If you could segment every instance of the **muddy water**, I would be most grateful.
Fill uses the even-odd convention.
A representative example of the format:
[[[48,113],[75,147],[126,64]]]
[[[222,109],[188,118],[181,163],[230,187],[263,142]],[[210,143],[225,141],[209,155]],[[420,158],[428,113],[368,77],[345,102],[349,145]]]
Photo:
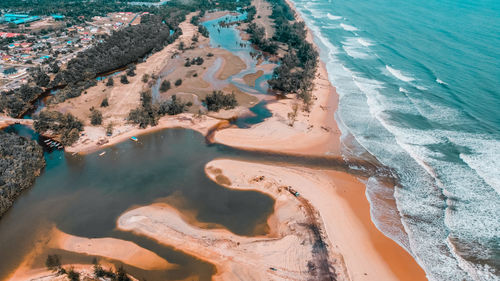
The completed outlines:
[[[72,156],[59,151],[46,153],[47,167],[31,189],[23,194],[15,203],[13,207],[0,221],[0,279],[4,279],[9,272],[19,265],[24,255],[47,239],[48,228],[54,225],[63,231],[74,235],[93,238],[102,237],[116,237],[132,241],[166,258],[169,262],[179,264],[179,269],[167,271],[147,272],[134,268],[128,268],[136,277],[152,280],[174,280],[196,275],[203,280],[209,280],[214,271],[212,266],[141,237],[115,230],[116,218],[127,209],[137,205],[144,205],[160,200],[167,200],[182,209],[194,212],[199,221],[220,224],[237,234],[246,235],[264,234],[266,230],[266,220],[273,210],[274,201],[270,197],[257,192],[229,190],[214,183],[205,176],[204,167],[207,162],[218,157],[238,157],[236,153],[222,149],[218,146],[207,146],[202,135],[190,130],[172,129],[140,137],[140,142],[125,142],[105,150],[106,154],[100,157],[97,153],[85,156]],[[92,257],[61,252],[63,262],[78,261],[91,263]],[[47,255],[55,250],[40,251],[38,262],[42,265]],[[28,134],[24,131],[18,134]]]
[[[0,280],[5,279],[33,249],[37,249],[36,264],[43,267],[46,255],[56,253],[61,255],[63,263],[91,263],[93,257],[48,248],[44,245],[49,239],[50,228],[54,226],[69,234],[91,238],[114,237],[131,241],[156,253],[170,262],[180,267],[165,271],[146,271],[125,265],[127,271],[140,279],[155,280],[177,280],[195,276],[201,280],[210,280],[215,271],[213,266],[148,239],[116,230],[116,218],[126,210],[134,206],[148,204],[159,201],[166,201],[178,208],[195,214],[197,220],[221,225],[239,235],[253,235],[264,234],[267,230],[266,220],[273,210],[274,202],[270,197],[257,192],[228,190],[210,181],[204,174],[204,165],[212,159],[223,157],[250,159],[256,160],[265,155],[253,155],[215,145],[207,146],[200,134],[189,130],[175,129],[142,136],[139,143],[125,142],[105,150],[107,154],[100,156],[96,153],[85,156],[72,156],[61,151],[46,151],[47,166],[32,188],[22,195],[7,214],[0,221]],[[249,87],[243,83],[241,78],[247,74],[256,72],[257,61],[250,56],[251,46],[239,37],[239,33],[234,27],[222,29],[221,33],[217,32],[214,24],[221,19],[205,23],[211,34],[211,45],[217,45],[238,55],[247,63],[247,69],[220,84],[232,83],[242,90],[254,94],[266,94],[269,72],[257,80],[256,87]],[[256,115],[238,121],[238,127],[246,127],[261,122],[270,115],[263,101],[251,109]],[[30,130],[20,126],[13,126],[8,129],[20,135],[37,138]],[[280,155],[270,161],[281,160]],[[244,19],[240,16],[231,19]]]

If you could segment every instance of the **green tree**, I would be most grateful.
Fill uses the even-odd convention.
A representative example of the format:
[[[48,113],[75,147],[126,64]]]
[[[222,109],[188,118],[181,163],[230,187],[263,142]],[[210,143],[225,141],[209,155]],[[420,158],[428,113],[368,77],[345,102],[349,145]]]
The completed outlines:
[[[58,270],[58,269],[61,265],[60,257],[58,255],[54,254],[55,255],[48,255],[46,260],[45,263],[46,266],[48,270],[54,271]]]
[[[116,276],[116,280],[119,281],[131,281],[131,280],[128,276],[125,270],[122,266],[120,266],[117,271]]]
[[[160,91],[162,92],[166,92],[171,88],[171,84],[170,81],[166,80],[165,80],[161,83],[160,87]]]
[[[99,110],[92,108],[91,109],[91,117],[90,115],[91,124],[94,126],[103,124],[102,123],[102,114]]]
[[[67,271],[67,275],[69,279],[69,280],[74,281],[79,281],[80,279],[80,273],[78,273],[78,272],[73,269],[75,268],[70,268],[68,272]]]
[[[128,79],[126,75],[122,75],[120,79],[120,82],[123,84],[129,84],[129,83]]]
[[[211,111],[218,111],[221,109],[231,109],[238,105],[236,98],[234,93],[228,94],[224,94],[223,92],[219,91],[213,91],[212,94],[207,95],[202,101],[206,104],[208,110]]]
[[[110,87],[114,86],[114,81],[112,77],[110,77],[107,81],[106,86]]]

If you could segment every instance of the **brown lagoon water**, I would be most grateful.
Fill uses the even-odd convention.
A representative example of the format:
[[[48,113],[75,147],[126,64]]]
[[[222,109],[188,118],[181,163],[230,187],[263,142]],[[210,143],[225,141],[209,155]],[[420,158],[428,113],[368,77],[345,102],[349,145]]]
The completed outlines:
[[[184,210],[194,211],[199,221],[219,224],[240,235],[265,234],[267,217],[273,212],[274,200],[259,192],[229,190],[214,183],[205,176],[204,167],[207,162],[220,157],[243,158],[248,159],[248,153],[240,152],[220,146],[207,145],[202,134],[184,129],[169,129],[141,137],[139,142],[125,142],[104,150],[107,154],[100,156],[96,153],[85,156],[72,156],[61,151],[46,152],[47,166],[32,188],[24,193],[15,203],[11,209],[0,221],[0,279],[6,278],[8,273],[18,266],[24,256],[44,239],[49,227],[54,225],[64,232],[74,235],[92,238],[114,237],[131,241],[156,253],[170,262],[178,264],[179,268],[166,271],[144,271],[131,267],[125,268],[140,279],[157,280],[174,280],[196,275],[202,280],[210,280],[215,268],[208,264],[142,237],[116,230],[115,222],[121,213],[134,206],[149,204],[163,198]],[[43,264],[47,254],[58,252],[62,257],[63,262],[91,262],[93,257],[50,250],[39,253],[39,262]],[[21,135],[29,133],[22,127],[16,127],[17,133]]]

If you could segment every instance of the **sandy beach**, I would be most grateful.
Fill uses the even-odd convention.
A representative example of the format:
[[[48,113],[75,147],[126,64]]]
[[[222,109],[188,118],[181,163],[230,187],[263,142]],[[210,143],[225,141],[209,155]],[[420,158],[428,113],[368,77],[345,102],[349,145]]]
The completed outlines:
[[[333,264],[338,277],[342,276],[341,280],[348,280],[341,256],[333,250],[331,255],[325,255],[314,250],[316,240],[308,226],[311,221],[310,216],[298,200],[293,200],[294,196],[281,187],[271,184],[266,180],[260,180],[258,176],[251,171],[243,177],[239,174],[225,174],[226,170],[221,170],[222,162],[214,161],[206,164],[207,175],[213,180],[229,188],[244,190],[257,190],[273,197],[276,201],[273,215],[268,218],[269,235],[248,237],[236,235],[223,228],[209,229],[201,228],[190,222],[179,211],[164,203],[158,203],[130,210],[121,215],[116,224],[119,229],[148,237],[209,262],[216,265],[217,273],[213,280],[307,280],[313,275],[322,280],[333,280],[334,273],[330,271],[329,266]],[[241,172],[240,168],[245,168],[238,162],[234,162],[234,171]]]
[[[177,265],[170,263],[156,254],[129,241],[108,237],[90,239],[76,236],[63,232],[55,227],[52,227],[36,244],[20,266],[12,273],[8,280],[67,280],[65,276],[60,276],[44,267],[40,267],[40,263],[45,261],[40,259],[40,256],[44,257],[54,251],[62,251],[89,256],[99,257],[99,263],[106,268],[115,268],[113,261],[128,265],[145,270],[163,270],[176,268]],[[66,269],[73,268],[85,276],[90,278],[93,277],[93,265],[72,263],[65,263],[61,266]]]
[[[424,272],[407,252],[376,229],[370,218],[369,203],[364,195],[365,187],[358,179],[346,173],[334,171],[318,170],[295,166],[283,167],[247,162],[221,159],[213,161],[206,165],[213,170],[219,169],[224,177],[228,178],[231,183],[230,187],[253,189],[272,195],[279,187],[288,186],[299,192],[300,196],[306,199],[318,213],[318,218],[328,237],[328,243],[331,256],[342,255],[348,274],[348,280],[394,280],[426,280]],[[208,172],[209,177],[217,181],[217,176]],[[287,200],[294,200],[293,196]],[[254,179],[263,179],[258,182]]]
[[[247,150],[263,150],[282,153],[305,155],[340,155],[340,142],[339,137],[340,133],[333,117],[337,108],[338,98],[334,88],[327,79],[326,69],[322,63],[314,82],[315,86],[313,93],[314,101],[309,112],[302,110],[302,102],[291,95],[287,98],[273,101],[266,105],[273,116],[264,121],[247,129],[231,128],[219,131],[214,136],[215,142]],[[291,127],[288,114],[293,111],[294,104],[298,107],[296,119]]]
[[[207,175],[216,182],[228,188],[244,190],[254,190],[268,194],[276,200],[274,214],[268,219],[269,235],[262,237],[242,237],[231,233],[224,229],[204,229],[187,222],[178,211],[166,204],[155,204],[131,210],[123,214],[117,221],[118,228],[155,239],[160,242],[215,264],[218,270],[215,280],[250,280],[257,275],[259,280],[306,280],[310,271],[306,269],[309,262],[318,260],[311,246],[313,240],[306,229],[301,228],[300,224],[309,223],[307,210],[312,206],[314,210],[313,220],[322,229],[328,255],[325,259],[334,269],[338,280],[393,280],[425,280],[425,274],[408,253],[391,240],[378,231],[370,219],[369,204],[364,195],[364,185],[351,175],[334,171],[315,170],[302,167],[285,166],[281,167],[241,161],[219,159],[208,163],[205,168]],[[286,188],[299,192],[299,198],[293,195]],[[297,243],[303,239],[310,239],[309,243]]]
[[[117,220],[117,228],[150,238],[215,265],[218,271],[213,280],[413,280],[426,280],[425,273],[409,253],[378,230],[371,220],[369,203],[366,197],[364,184],[356,177],[344,172],[285,165],[273,165],[224,159],[217,159],[206,164],[205,172],[210,179],[227,188],[262,192],[275,199],[274,212],[267,220],[267,226],[257,226],[269,230],[266,236],[239,236],[222,227],[208,228],[166,203],[155,203],[126,211]],[[73,153],[90,153],[140,135],[164,129],[181,127],[195,130],[206,136],[210,135],[213,142],[245,150],[270,152],[303,156],[341,157],[340,131],[334,117],[338,107],[339,97],[329,80],[325,65],[320,61],[314,82],[311,106],[307,111],[302,102],[291,94],[281,99],[268,98],[267,108],[273,115],[262,122],[245,129],[232,127],[227,120],[248,113],[248,108],[260,99],[241,91],[234,85],[228,86],[221,84],[226,92],[235,92],[242,106],[230,111],[204,115],[189,112],[160,118],[157,126],[142,129],[127,123],[126,118],[130,110],[138,106],[140,92],[145,88],[139,78],[144,74],[156,73],[164,80],[189,79],[184,84],[162,95],[166,97],[174,94],[191,99],[195,105],[204,95],[217,88],[214,81],[204,78],[213,66],[220,63],[212,78],[224,80],[248,67],[241,58],[220,49],[210,49],[216,55],[203,66],[162,75],[170,68],[182,68],[182,60],[169,64],[178,42],[189,42],[197,30],[188,22],[192,14],[181,25],[184,34],[174,43],[149,58],[147,62],[137,66],[137,76],[127,85],[119,85],[109,90],[101,83],[88,91],[87,95],[51,107],[64,113],[71,112],[88,121],[88,106],[97,106],[104,97],[108,97],[112,106],[104,111],[104,119],[115,124],[113,137],[105,137],[105,127],[90,126],[86,120],[84,134],[76,144],[64,150]],[[95,255],[147,270],[167,269],[175,266],[152,252],[133,243],[112,238],[87,238],[74,236],[54,230],[51,247],[80,254]],[[255,80],[276,65],[266,65],[254,73],[245,75],[243,79],[248,86],[255,86]],[[22,280],[27,275],[34,277],[47,271],[33,272],[26,269],[31,267],[26,262],[16,271],[12,280]],[[259,15],[269,16],[268,6],[261,1],[253,1],[259,4]],[[314,45],[313,34],[308,29],[307,40]],[[203,48],[186,54],[192,56],[201,55]],[[210,19],[227,13],[220,12],[206,16]],[[207,38],[199,40],[200,46],[209,43]]]

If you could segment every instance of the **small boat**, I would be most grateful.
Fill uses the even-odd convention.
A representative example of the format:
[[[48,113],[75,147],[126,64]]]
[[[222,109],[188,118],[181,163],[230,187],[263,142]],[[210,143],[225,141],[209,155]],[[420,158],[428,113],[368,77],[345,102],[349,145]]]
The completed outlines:
[[[104,152],[102,152],[98,155],[100,156],[104,156],[102,155],[106,154],[105,150]]]
[[[133,136],[130,138],[130,139],[136,142],[138,141],[137,137]]]
[[[43,140],[45,141],[43,142],[47,143],[51,141],[50,139]]]

